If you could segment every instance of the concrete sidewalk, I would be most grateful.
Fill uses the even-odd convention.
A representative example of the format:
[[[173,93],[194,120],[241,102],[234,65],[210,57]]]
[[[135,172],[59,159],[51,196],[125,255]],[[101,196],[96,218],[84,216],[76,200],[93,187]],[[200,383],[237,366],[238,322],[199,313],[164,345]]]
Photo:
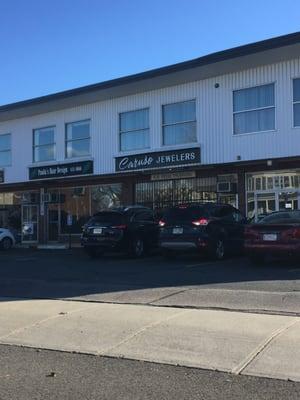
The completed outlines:
[[[233,312],[205,310],[195,310],[137,305],[93,303],[55,300],[21,300],[4,298],[0,303],[0,343],[66,351],[150,361],[224,371],[234,373],[300,381],[300,317],[267,315]]]

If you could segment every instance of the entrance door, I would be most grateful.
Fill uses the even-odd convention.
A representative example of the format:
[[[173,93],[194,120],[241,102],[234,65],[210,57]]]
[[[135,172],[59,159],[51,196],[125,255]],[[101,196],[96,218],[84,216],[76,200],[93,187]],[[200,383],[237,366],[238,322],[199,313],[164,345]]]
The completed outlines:
[[[254,194],[254,213],[256,221],[265,215],[275,211],[294,210],[298,210],[300,205],[300,192],[294,191],[278,191],[274,192],[260,192]],[[249,210],[249,200],[248,202],[248,212]]]
[[[280,211],[287,210],[298,210],[299,206],[299,200],[298,202],[299,193],[297,192],[280,192],[279,195],[279,209]]]
[[[49,204],[48,207],[48,241],[58,241],[59,229],[59,208],[57,204]]]
[[[38,240],[38,205],[22,205],[22,242],[37,242]]]
[[[267,193],[261,193],[255,194],[255,214],[259,219],[259,217],[277,210],[277,197],[275,193],[271,192],[270,193],[266,192]]]

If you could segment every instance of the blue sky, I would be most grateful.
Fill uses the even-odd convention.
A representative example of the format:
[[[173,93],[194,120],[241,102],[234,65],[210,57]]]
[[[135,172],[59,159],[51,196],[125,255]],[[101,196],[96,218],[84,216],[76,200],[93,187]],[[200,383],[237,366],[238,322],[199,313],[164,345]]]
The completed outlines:
[[[300,1],[294,0],[123,0],[0,0],[0,101],[1,105],[119,77],[183,61],[228,48],[293,32],[300,31]]]

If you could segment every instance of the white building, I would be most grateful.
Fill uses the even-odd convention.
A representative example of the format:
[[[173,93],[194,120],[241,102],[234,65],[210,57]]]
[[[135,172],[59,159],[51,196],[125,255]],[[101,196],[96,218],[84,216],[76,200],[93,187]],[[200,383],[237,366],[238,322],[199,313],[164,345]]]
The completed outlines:
[[[78,234],[84,221],[99,209],[119,204],[140,203],[159,209],[172,204],[195,201],[219,201],[234,204],[250,216],[285,208],[298,208],[300,192],[300,32],[216,53],[193,60],[131,76],[0,107],[0,225],[9,225],[21,233],[23,242],[44,242],[61,240],[70,232]]]

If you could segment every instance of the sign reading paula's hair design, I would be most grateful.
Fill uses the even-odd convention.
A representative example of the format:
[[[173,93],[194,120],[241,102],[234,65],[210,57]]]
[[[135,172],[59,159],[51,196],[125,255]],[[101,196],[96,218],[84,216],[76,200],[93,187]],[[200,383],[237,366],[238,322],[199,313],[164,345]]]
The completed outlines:
[[[183,149],[170,151],[152,152],[134,155],[125,156],[121,157],[116,157],[115,162],[115,167],[117,172],[122,172],[139,170],[152,169],[174,167],[174,166],[191,165],[200,164],[201,160],[200,152],[200,148],[190,148],[188,149]]]
[[[53,165],[34,167],[29,168],[29,180],[43,179],[56,178],[74,176],[92,174],[93,172],[93,160],[88,160],[86,161],[69,163],[65,164]]]

